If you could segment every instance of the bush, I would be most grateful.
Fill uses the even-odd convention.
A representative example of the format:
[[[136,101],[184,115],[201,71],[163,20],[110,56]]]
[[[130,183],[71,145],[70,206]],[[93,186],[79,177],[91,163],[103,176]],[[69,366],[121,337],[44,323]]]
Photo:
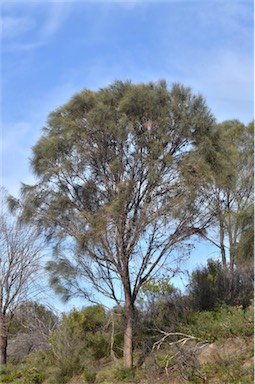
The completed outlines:
[[[104,369],[100,371],[99,371],[96,376],[96,383],[113,383],[115,380],[115,370],[111,369]]]
[[[45,373],[44,373],[39,369],[35,367],[30,367],[23,373],[22,377],[24,384],[42,384],[46,377]]]
[[[17,367],[13,367],[9,366],[8,369],[6,369],[4,374],[0,374],[0,383],[21,384],[41,384],[45,381],[46,375],[42,370],[35,367],[33,367],[29,366],[25,364]]]
[[[115,374],[116,379],[123,381],[127,381],[132,380],[135,378],[135,370],[132,368],[120,367],[116,369]]]
[[[83,375],[82,375],[86,383],[91,384],[95,383],[97,374],[95,373],[97,372],[87,369],[83,372]]]
[[[211,310],[220,302],[229,305],[242,305],[244,309],[250,305],[253,297],[254,281],[254,277],[253,266],[245,265],[243,266],[239,265],[232,271],[223,268],[220,262],[210,259],[207,262],[207,266],[198,268],[192,273],[188,289],[192,304],[193,309],[198,311]]]
[[[253,371],[253,367],[248,368],[244,367],[242,356],[236,356],[229,359],[216,363],[207,364],[201,367],[201,371],[205,376],[208,382],[221,383],[249,384],[254,384]],[[218,381],[214,381],[216,377]]]
[[[194,312],[190,314],[186,324],[182,324],[180,327],[181,332],[187,333],[207,341],[212,342],[216,340],[220,340],[235,336],[240,336],[244,337],[253,335],[253,307],[251,306],[245,311],[238,307],[233,307],[224,305],[213,311]]]

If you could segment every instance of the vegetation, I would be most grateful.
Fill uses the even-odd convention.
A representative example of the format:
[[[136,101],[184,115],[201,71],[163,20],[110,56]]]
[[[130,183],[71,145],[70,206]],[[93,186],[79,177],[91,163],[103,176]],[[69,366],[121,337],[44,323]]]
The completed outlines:
[[[34,147],[31,164],[38,181],[34,186],[22,185],[23,218],[35,222],[45,234],[55,240],[57,252],[53,261],[47,265],[52,276],[51,283],[65,300],[74,295],[81,295],[93,300],[88,284],[97,292],[115,301],[117,305],[125,307],[124,358],[126,367],[133,368],[133,327],[135,303],[142,286],[163,267],[175,269],[177,260],[175,254],[177,248],[185,245],[192,235],[202,233],[211,218],[200,211],[205,209],[204,194],[197,192],[202,188],[211,172],[212,164],[211,160],[217,148],[218,138],[215,121],[203,98],[193,94],[189,88],[176,84],[169,90],[165,82],[134,85],[130,82],[117,82],[97,92],[86,90],[76,95],[66,104],[50,114],[45,132]],[[192,176],[194,159],[196,163],[195,175]]]
[[[7,208],[7,193],[4,188],[0,188],[0,195],[1,206],[0,219],[0,309],[0,365],[5,364],[7,359],[7,348],[9,333],[10,323],[18,306],[24,301],[28,292],[35,288],[34,280],[40,268],[40,260],[43,243],[39,240],[37,231],[34,225],[30,223],[25,225],[20,225],[19,220],[18,211],[15,215],[11,215]]]
[[[152,384],[156,381],[163,384],[168,382],[179,383],[213,383],[253,383],[253,306],[251,305],[244,310],[239,306],[231,306],[222,304],[209,311],[194,311],[188,294],[181,294],[178,298],[171,296],[162,298],[158,297],[153,304],[162,308],[162,313],[166,313],[161,302],[168,308],[167,316],[163,318],[159,310],[158,315],[147,307],[139,312],[139,320],[136,324],[138,337],[134,338],[134,356],[135,367],[131,369],[123,366],[123,343],[122,354],[113,358],[111,352],[112,342],[112,312],[104,310],[102,306],[92,306],[79,310],[73,310],[68,314],[62,314],[55,329],[48,338],[48,346],[44,346],[23,356],[22,361],[16,359],[15,355],[10,356],[8,364],[1,370],[0,379],[2,383],[42,383],[46,384],[55,383],[108,383],[131,382]],[[120,316],[120,323],[115,323],[114,341],[118,346],[118,333],[122,331],[122,338],[124,338],[124,325]],[[176,304],[181,301],[185,302],[179,311],[176,316]],[[144,355],[144,345],[149,341],[148,334],[152,343]],[[12,335],[14,340],[19,336]]]
[[[9,196],[9,206],[17,215],[14,227],[6,227],[5,216],[1,216],[1,241],[5,246],[0,259],[2,270],[0,277],[0,329],[2,358],[0,381],[4,383],[62,384],[134,382],[144,384],[163,383],[253,383],[253,286],[254,282],[253,259],[254,246],[253,173],[253,122],[247,126],[234,119],[217,125],[203,98],[177,83],[169,90],[165,82],[134,85],[130,82],[117,82],[97,92],[85,90],[74,96],[69,102],[50,114],[43,134],[34,147],[31,164],[38,181],[33,185],[22,185],[20,201]],[[29,287],[38,256],[33,247],[26,252],[27,242],[23,243],[26,228],[30,229],[29,247],[45,238],[52,247],[52,259],[46,265],[51,285],[64,301],[79,296],[90,301],[93,305],[58,316],[49,308],[26,298],[24,303],[20,298],[24,287]],[[219,251],[219,260],[211,259],[191,272],[186,291],[182,292],[172,284],[172,278],[178,271],[182,256],[189,254],[195,235],[215,244]],[[111,299],[116,305],[108,308],[98,303],[101,297]]]

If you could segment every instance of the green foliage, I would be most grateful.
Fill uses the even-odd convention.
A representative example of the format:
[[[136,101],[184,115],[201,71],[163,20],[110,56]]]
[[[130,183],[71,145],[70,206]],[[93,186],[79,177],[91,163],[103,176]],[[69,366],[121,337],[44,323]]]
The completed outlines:
[[[96,378],[96,383],[111,384],[115,382],[116,381],[115,372],[116,371],[115,367],[106,367],[108,368],[103,368],[97,373]]]
[[[209,212],[213,213],[214,219],[211,224],[218,233],[218,238],[216,241],[207,236],[213,243],[217,245],[221,252],[222,262],[225,267],[228,265],[232,272],[235,265],[241,262],[250,261],[253,259],[254,249],[254,208],[254,172],[253,168],[254,154],[254,139],[253,132],[254,124],[252,123],[246,126],[237,120],[229,120],[218,125],[217,130],[220,140],[221,151],[218,151],[218,166],[215,170],[206,190],[206,199],[210,200]]]
[[[238,307],[233,307],[224,305],[213,311],[193,312],[190,313],[186,320],[186,324],[181,324],[179,330],[184,333],[193,335],[203,340],[213,342],[217,340],[221,341],[230,337],[238,336],[245,337],[251,336],[253,333],[253,324],[254,316],[252,307],[250,307],[244,311],[244,310]]]
[[[116,369],[115,374],[116,379],[123,381],[123,382],[133,380],[135,379],[135,370],[132,368],[122,367],[120,367]]]
[[[238,218],[240,225],[241,229],[241,233],[239,241],[237,245],[236,254],[236,260],[237,264],[252,264],[254,257],[254,205],[252,204],[241,211]]]
[[[81,320],[80,320],[83,330],[87,332],[93,332],[93,333],[105,327],[106,324],[108,319],[106,314],[102,306],[98,305],[88,307],[83,310],[81,314]]]
[[[92,370],[86,369],[83,373],[83,375],[82,375],[86,383],[91,384],[95,383],[97,374],[96,372]]]
[[[108,315],[100,306],[89,307],[79,311],[75,310],[63,316],[52,336],[52,349],[48,351],[38,351],[27,356],[22,363],[17,365],[9,364],[0,370],[0,382],[12,384],[52,384],[73,382],[77,384],[127,382],[133,381],[140,382],[155,382],[160,379],[162,383],[183,378],[188,382],[197,383],[209,382],[222,383],[252,383],[252,364],[248,365],[253,355],[253,307],[249,307],[244,310],[238,307],[223,305],[209,311],[196,312],[186,309],[181,316],[175,319],[175,327],[171,329],[173,321],[169,312],[169,324],[165,323],[163,330],[168,331],[173,330],[196,337],[198,341],[206,341],[222,347],[224,353],[220,359],[211,361],[201,364],[196,360],[193,350],[195,341],[188,342],[182,347],[168,344],[178,339],[173,335],[166,339],[160,350],[152,350],[152,346],[155,341],[162,337],[162,334],[151,329],[145,329],[146,322],[135,325],[140,338],[135,344],[135,359],[137,363],[143,350],[143,342],[149,346],[149,354],[145,353],[142,366],[138,365],[135,369],[128,369],[122,365],[122,359],[112,362],[109,356],[104,354],[100,355],[100,351],[104,348],[104,341],[102,347],[101,340],[106,340],[109,336],[106,324],[109,320]],[[148,317],[149,312],[144,312],[140,309],[137,317]],[[238,344],[234,343],[238,338],[246,348],[238,350]],[[164,375],[166,363],[169,359],[169,377]],[[69,344],[70,352],[65,360],[64,352],[68,351],[65,343]],[[233,354],[228,354],[228,344],[230,342]],[[171,295],[163,298],[174,300]],[[115,310],[116,315],[120,312],[120,308]],[[117,333],[120,325],[115,324]],[[79,345],[77,335],[82,340]],[[56,346],[61,346],[61,354]],[[90,320],[95,319],[95,324]],[[159,297],[159,302],[163,299]]]
[[[192,272],[189,288],[194,307],[199,310],[206,310],[214,308],[218,300],[222,298],[221,292],[222,294],[221,286],[223,282],[222,279],[222,268],[220,262],[209,259],[206,267],[200,268]]]
[[[109,355],[109,337],[105,328],[108,319],[104,310],[101,306],[94,306],[92,307],[88,307],[80,311],[74,309],[68,314],[63,314],[60,323],[50,338],[52,360],[57,368],[52,374],[55,378],[55,380],[60,380],[60,376],[64,380],[66,380],[75,374],[81,373],[84,369],[84,363],[90,365],[102,358]],[[86,371],[88,375],[92,372]],[[92,380],[92,375],[90,379],[87,380]]]
[[[164,277],[166,278],[156,279],[154,278],[149,280],[146,284],[144,284],[141,290],[141,296],[145,296],[145,300],[151,301],[156,300],[158,300],[170,295],[176,292],[176,288],[170,283],[170,278],[168,277]]]
[[[253,290],[254,278],[252,265],[246,263],[244,266],[240,265],[240,264],[232,271],[223,267],[220,262],[208,258],[206,267],[201,267],[192,272],[188,288],[193,308],[197,310],[209,310],[215,308],[216,305],[221,302],[232,305],[242,305],[244,309],[250,304],[253,297]]]
[[[18,365],[13,365],[9,363],[5,369],[0,375],[0,383],[23,384],[42,384],[47,376],[46,369],[47,371],[47,358],[44,352],[40,351],[32,354],[26,357],[22,364]]]
[[[39,370],[34,367],[30,367],[28,368],[27,368],[25,373],[23,376],[23,378],[24,384],[42,384],[46,376],[43,372]]]
[[[211,383],[212,379],[214,383],[239,384],[254,384],[254,379],[253,364],[249,367],[244,367],[244,361],[247,356],[238,354],[234,356],[229,358],[228,358],[216,363],[208,363],[201,367],[201,373],[205,376],[207,381]]]

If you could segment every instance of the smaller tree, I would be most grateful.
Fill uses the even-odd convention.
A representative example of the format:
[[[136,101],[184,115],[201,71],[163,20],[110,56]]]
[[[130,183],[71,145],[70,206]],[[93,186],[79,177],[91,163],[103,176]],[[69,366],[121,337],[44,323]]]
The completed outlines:
[[[0,191],[1,204],[0,219],[0,365],[7,363],[7,343],[10,325],[16,309],[23,301],[27,299],[27,294],[30,292],[35,281],[36,274],[38,273],[40,264],[39,264],[42,248],[42,244],[38,239],[38,233],[32,225],[28,224],[20,226],[18,218],[18,213],[12,216],[7,209],[7,193],[3,187]]]

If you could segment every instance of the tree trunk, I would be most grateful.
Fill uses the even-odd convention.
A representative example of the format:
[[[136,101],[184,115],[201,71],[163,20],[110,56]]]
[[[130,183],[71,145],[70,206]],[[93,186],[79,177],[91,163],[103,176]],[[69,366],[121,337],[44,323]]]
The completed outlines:
[[[0,317],[0,366],[6,364],[7,360],[7,333],[5,324],[4,319]]]
[[[225,269],[226,271],[227,267],[226,254],[224,242],[224,227],[221,217],[220,220],[220,244],[221,254],[223,269]]]
[[[124,351],[123,355],[124,359],[124,366],[127,368],[132,368],[133,366],[133,331],[134,311],[134,307],[132,303],[131,304],[131,300],[129,297],[128,302],[126,299],[125,310],[125,316],[126,324],[125,322],[124,343]]]

